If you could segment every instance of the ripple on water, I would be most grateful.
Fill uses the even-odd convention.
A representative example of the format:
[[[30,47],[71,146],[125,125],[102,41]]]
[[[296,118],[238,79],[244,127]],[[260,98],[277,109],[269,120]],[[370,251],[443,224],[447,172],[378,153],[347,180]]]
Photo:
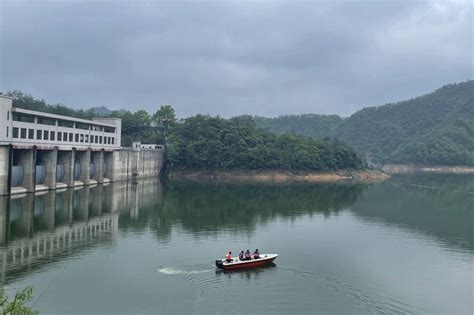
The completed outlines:
[[[314,272],[301,270],[294,268],[280,268],[283,270],[295,273],[297,276],[320,281],[326,285],[326,287],[337,293],[350,298],[358,306],[369,311],[382,314],[407,314],[424,312],[424,311],[403,302],[395,298],[383,296],[366,292],[356,288],[334,277]]]

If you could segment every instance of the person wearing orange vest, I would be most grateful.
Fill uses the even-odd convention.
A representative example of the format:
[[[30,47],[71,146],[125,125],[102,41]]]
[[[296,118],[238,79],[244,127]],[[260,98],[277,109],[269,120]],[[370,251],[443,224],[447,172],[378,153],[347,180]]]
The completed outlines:
[[[231,251],[229,251],[225,258],[226,258],[226,262],[230,263],[231,262],[233,261],[232,256],[232,255]]]

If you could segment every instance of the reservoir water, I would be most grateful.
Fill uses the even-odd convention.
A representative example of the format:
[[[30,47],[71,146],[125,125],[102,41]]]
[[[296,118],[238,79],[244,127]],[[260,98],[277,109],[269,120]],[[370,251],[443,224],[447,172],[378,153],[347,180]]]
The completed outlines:
[[[474,250],[473,230],[474,212],[474,182],[472,176],[436,175],[393,176],[389,181],[370,184],[341,183],[329,184],[248,184],[172,183],[163,185],[155,180],[132,183],[124,182],[84,189],[0,199],[0,252],[2,289],[9,296],[18,288],[34,285],[34,308],[45,314],[190,314],[248,313],[271,314],[394,314],[407,313],[473,314]],[[222,272],[212,264],[229,250],[235,252],[256,248],[263,252],[280,254],[274,266],[246,271]]]

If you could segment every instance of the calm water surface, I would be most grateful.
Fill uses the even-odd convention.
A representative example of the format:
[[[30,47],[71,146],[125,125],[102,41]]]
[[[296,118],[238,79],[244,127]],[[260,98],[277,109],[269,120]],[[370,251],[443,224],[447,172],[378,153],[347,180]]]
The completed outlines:
[[[8,294],[27,285],[34,285],[35,307],[43,314],[172,314],[202,313],[333,314],[389,314],[412,313],[473,314],[474,242],[473,238],[474,186],[472,176],[396,176],[386,182],[373,184],[247,185],[173,183],[164,186],[155,181],[143,181],[136,184],[121,183],[12,199],[0,199],[0,254],[2,270],[1,278],[3,290]],[[236,251],[257,248],[262,252],[275,252],[280,255],[275,266],[239,272],[222,272],[213,267],[213,261],[230,249]]]

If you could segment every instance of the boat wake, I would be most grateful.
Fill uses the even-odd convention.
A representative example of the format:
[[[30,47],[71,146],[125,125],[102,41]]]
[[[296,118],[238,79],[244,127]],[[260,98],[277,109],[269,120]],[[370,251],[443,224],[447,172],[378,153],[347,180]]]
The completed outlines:
[[[181,268],[181,269],[169,267],[163,267],[165,268],[158,269],[157,272],[161,274],[168,275],[190,275],[197,274],[206,273],[210,272],[214,270],[214,268],[210,269],[196,270],[190,270],[186,268]]]

